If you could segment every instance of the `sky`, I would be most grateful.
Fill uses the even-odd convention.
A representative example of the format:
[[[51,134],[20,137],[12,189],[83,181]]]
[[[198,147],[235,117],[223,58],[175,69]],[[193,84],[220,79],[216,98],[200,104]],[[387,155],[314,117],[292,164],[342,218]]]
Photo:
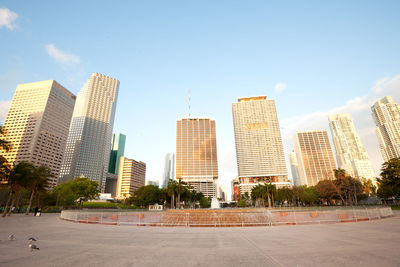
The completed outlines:
[[[165,154],[175,152],[176,132],[176,120],[188,116],[188,93],[190,89],[192,117],[208,117],[216,120],[219,179],[230,195],[230,181],[237,176],[236,158],[231,106],[239,97],[265,95],[270,99],[275,99],[287,163],[289,153],[293,148],[292,138],[296,131],[327,129],[329,136],[328,115],[338,113],[350,113],[378,175],[382,160],[370,108],[380,97],[390,95],[400,104],[400,1],[205,1],[0,1],[0,122],[4,119],[17,84],[54,79],[76,95],[92,73],[98,72],[120,80],[114,131],[127,135],[125,156],[147,163],[146,179],[158,181],[162,177]]]

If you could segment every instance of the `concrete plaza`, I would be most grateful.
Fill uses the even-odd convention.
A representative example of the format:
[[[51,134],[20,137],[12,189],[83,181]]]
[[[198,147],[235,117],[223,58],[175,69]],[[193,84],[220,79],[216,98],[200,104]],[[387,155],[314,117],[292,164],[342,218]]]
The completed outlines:
[[[400,266],[400,213],[396,212],[394,217],[366,222],[313,225],[234,228],[204,228],[116,226],[72,223],[58,219],[58,215],[45,214],[41,217],[18,215],[0,219],[0,266],[154,266],[319,266]],[[30,252],[27,239],[32,236],[36,238],[40,250]],[[12,233],[16,236],[16,241],[9,241],[7,236]]]

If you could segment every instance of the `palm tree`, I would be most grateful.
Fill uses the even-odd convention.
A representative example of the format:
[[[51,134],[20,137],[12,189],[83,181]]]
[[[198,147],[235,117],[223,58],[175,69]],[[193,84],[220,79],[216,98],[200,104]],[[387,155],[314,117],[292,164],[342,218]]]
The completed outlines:
[[[7,200],[6,205],[2,217],[5,217],[6,215],[10,216],[15,202],[17,193],[21,190],[21,188],[27,185],[28,181],[32,178],[35,168],[33,164],[25,161],[22,161],[16,165],[12,168],[8,177],[8,181],[7,182],[10,188],[9,196]],[[9,205],[11,199],[11,204],[10,209],[7,214],[7,210]]]
[[[175,195],[177,184],[178,183],[174,180],[170,179],[168,183],[167,191],[169,196],[171,196],[171,208],[172,210],[175,206],[174,205],[175,198]]]
[[[178,179],[178,182],[176,184],[176,190],[178,194],[177,199],[177,207],[179,210],[180,206],[180,199],[181,193],[184,193],[185,191],[185,185],[187,184],[180,179]]]
[[[0,149],[5,151],[6,152],[10,151],[11,149],[11,145],[9,141],[5,140],[6,131],[3,126],[0,126]]]
[[[34,169],[33,177],[28,181],[27,185],[27,189],[31,190],[31,194],[29,202],[28,207],[25,214],[28,215],[31,207],[32,205],[33,197],[36,192],[37,207],[38,205],[39,191],[45,191],[47,187],[48,183],[48,179],[54,175],[52,173],[51,175],[51,170],[47,167],[43,165],[41,165],[41,166]]]
[[[346,174],[346,171],[344,169],[338,168],[339,169],[334,169],[334,175],[336,179],[341,179],[345,178]]]

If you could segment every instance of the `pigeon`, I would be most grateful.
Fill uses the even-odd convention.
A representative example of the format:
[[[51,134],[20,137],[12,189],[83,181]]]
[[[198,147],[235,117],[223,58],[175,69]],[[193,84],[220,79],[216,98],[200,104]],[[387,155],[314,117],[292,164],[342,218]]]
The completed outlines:
[[[15,237],[14,234],[10,234],[8,238],[10,241],[13,241],[17,239]]]
[[[38,241],[33,237],[31,237],[27,240],[32,241]]]
[[[28,247],[30,248],[31,252],[34,250],[39,250],[39,248],[34,244],[29,244]]]

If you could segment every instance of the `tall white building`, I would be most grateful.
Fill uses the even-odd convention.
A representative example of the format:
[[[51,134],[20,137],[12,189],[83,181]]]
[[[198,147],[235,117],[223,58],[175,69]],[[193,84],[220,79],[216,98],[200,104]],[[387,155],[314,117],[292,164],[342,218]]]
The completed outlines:
[[[240,194],[251,193],[252,188],[260,183],[272,183],[279,187],[290,186],[285,161],[279,123],[274,100],[267,100],[265,96],[239,98],[237,102],[232,104],[232,108],[235,138],[237,160],[239,185]]]
[[[163,180],[161,186],[163,188],[167,187],[170,179],[173,180],[175,179],[175,154],[173,153],[169,153],[165,155],[164,167]]]
[[[363,177],[375,181],[375,174],[371,162],[367,153],[356,130],[353,122],[349,114],[337,114],[328,116],[329,124],[332,135],[337,157],[337,161],[340,168],[346,170],[346,173],[351,176],[359,179]]]
[[[78,176],[83,176],[99,183],[99,188],[104,191],[106,177],[109,165],[111,140],[119,85],[119,80],[97,73],[93,73],[78,94],[72,118],[65,152],[59,177],[59,181],[63,182]]]
[[[393,100],[389,95],[376,102],[371,108],[372,110],[372,116],[376,125],[376,129],[377,135],[379,140],[381,153],[385,162],[391,159],[400,157],[400,108],[398,104],[393,102]]]
[[[75,103],[75,96],[61,85],[53,80],[43,81],[30,83],[20,84],[17,87],[3,125],[5,132],[5,139],[11,143],[12,148],[9,152],[1,151],[1,155],[5,157],[11,165],[16,164],[22,161],[28,161],[37,166],[43,165],[47,166],[55,177],[59,175],[62,159],[66,145],[69,127]],[[57,184],[57,178],[51,177],[49,184],[50,189]]]
[[[296,157],[296,153],[293,151],[289,153],[289,157],[291,169],[293,181],[293,185],[296,186],[300,186],[301,184],[301,182],[299,172],[298,162]]]

